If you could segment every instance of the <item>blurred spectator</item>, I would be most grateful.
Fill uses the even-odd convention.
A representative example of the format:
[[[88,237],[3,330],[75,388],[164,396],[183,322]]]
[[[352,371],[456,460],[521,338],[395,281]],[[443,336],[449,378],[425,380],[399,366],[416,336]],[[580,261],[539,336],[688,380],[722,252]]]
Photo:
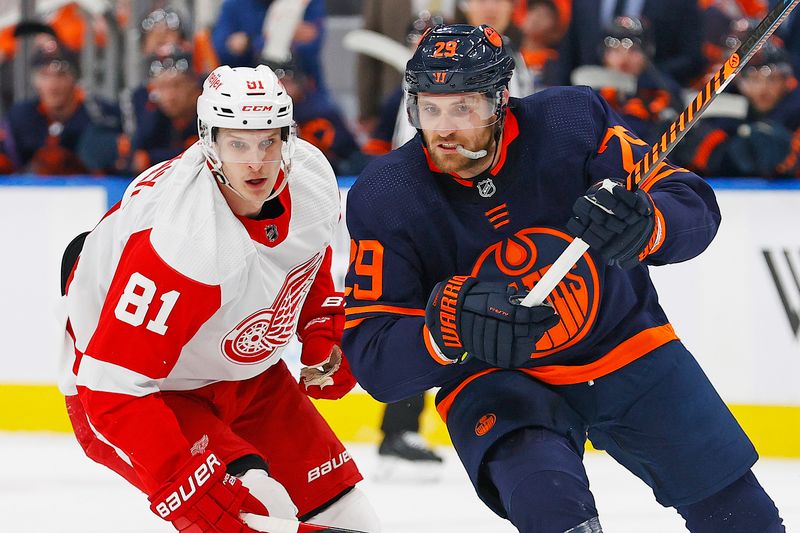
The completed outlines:
[[[512,16],[514,9],[514,0],[462,0],[458,5],[464,16],[467,23],[476,26],[483,24],[488,24],[504,37],[504,45],[514,57],[516,64],[521,66],[525,63],[519,51],[522,40],[522,33],[512,22]],[[509,90],[512,97],[523,97],[533,93],[533,77],[527,69],[517,68],[509,84]]]
[[[639,137],[651,144],[657,140],[665,128],[683,109],[681,89],[676,82],[663,73],[651,62],[655,52],[655,46],[648,27],[645,21],[632,17],[623,16],[616,18],[606,30],[606,34],[600,44],[603,65],[614,72],[632,76],[636,79],[636,91],[632,94],[627,94],[615,87],[602,87],[598,91],[620,115]]]
[[[703,42],[702,49],[706,64],[706,71],[691,83],[690,87],[698,90],[703,87],[708,80],[719,71],[723,64],[734,51],[738,48],[757,22],[753,19],[749,19],[742,16],[737,12],[726,11],[717,5],[713,5],[703,11]]]
[[[174,48],[171,54],[151,56],[149,64],[149,85],[151,97],[143,108],[138,108],[136,117],[137,125],[132,141],[132,158],[131,169],[134,174],[141,173],[154,163],[171,159],[182,152],[198,140],[196,106],[197,99],[202,89],[202,81],[192,69],[192,54]]]
[[[393,0],[389,2],[385,0],[362,0],[363,27],[387,36],[398,42],[407,44],[408,31],[407,26],[399,21],[417,20],[431,16],[432,10],[445,22],[452,21],[456,0],[432,1]],[[358,120],[361,127],[367,134],[372,136],[381,119],[382,110],[386,101],[396,93],[402,82],[402,73],[392,66],[373,58],[360,54],[357,59],[357,74]],[[430,5],[438,4],[436,10]],[[416,46],[416,39],[411,45]]]
[[[603,30],[615,17],[624,15],[648,20],[652,29],[656,52],[653,62],[660,70],[674,79],[682,86],[686,86],[703,71],[705,67],[701,51],[701,19],[697,0],[674,0],[667,2],[660,0],[573,0],[572,16],[569,27],[559,49],[559,79],[561,84],[569,84],[571,71],[581,65],[600,64],[597,45],[602,39]]]
[[[561,22],[561,17],[559,9],[554,0],[527,0],[528,11],[521,27],[522,33],[522,43],[520,47],[520,52],[526,67],[533,77],[534,90],[558,84],[557,71],[558,45],[563,37],[566,28]]]
[[[298,127],[298,136],[316,146],[328,159],[337,175],[357,175],[367,163],[367,158],[360,149],[339,111],[329,98],[319,93],[297,64],[291,62],[280,64],[269,64],[281,80],[294,105],[294,117]]]
[[[765,44],[743,69],[735,81],[742,95],[747,98],[748,106],[746,118],[720,118],[704,119],[682,140],[676,162],[710,175],[772,178],[796,176],[800,175],[800,90],[792,69],[790,56],[775,40]]]
[[[215,49],[220,63],[232,66],[254,66],[259,63],[267,37],[262,33],[268,9],[274,0],[224,0],[212,36]],[[319,91],[326,92],[320,61],[320,55],[324,34],[325,0],[308,0],[303,19],[295,29],[291,47],[292,57],[313,81]]]
[[[28,171],[39,174],[72,174],[98,170],[85,163],[77,154],[83,135],[94,126],[115,129],[119,129],[119,112],[116,107],[95,97],[86,97],[77,85],[78,65],[76,55],[51,41],[46,47],[38,50],[32,60],[32,83],[37,96],[32,100],[20,102],[12,106],[8,113],[0,152],[6,171]]]
[[[362,148],[365,153],[372,156],[382,155],[403,144],[415,136],[416,131],[408,121],[404,101],[404,91],[400,82],[382,103],[376,124],[372,130],[368,140]],[[410,49],[415,49],[422,35],[429,29],[445,22],[442,14],[422,11],[415,17],[410,22],[403,40]]]
[[[176,48],[192,51],[192,69],[199,75],[208,73],[219,65],[218,59],[204,32],[192,36],[192,29],[187,16],[169,7],[154,10],[144,17],[140,24],[141,40],[140,46],[144,58],[148,58],[159,53],[163,53],[163,49]]]
[[[792,65],[796,72],[800,71],[800,8],[795,8],[786,20],[780,25],[776,31],[776,35],[782,39],[785,47],[791,58]],[[771,9],[780,1],[778,0],[770,0],[769,7]]]

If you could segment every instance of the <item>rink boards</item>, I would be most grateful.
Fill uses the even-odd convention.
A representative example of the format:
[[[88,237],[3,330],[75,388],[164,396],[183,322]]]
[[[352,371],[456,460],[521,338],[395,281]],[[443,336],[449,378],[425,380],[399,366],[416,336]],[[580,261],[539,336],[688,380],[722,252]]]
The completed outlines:
[[[678,334],[699,361],[763,455],[800,457],[800,335],[800,183],[771,183],[760,180],[710,180],[715,187],[724,219],[717,238],[703,255],[687,263],[650,269],[663,305]],[[61,252],[74,235],[91,228],[123,192],[126,181],[113,178],[78,178],[60,179],[20,176],[0,179],[0,247],[4,261],[0,261],[0,334],[5,346],[0,357],[0,430],[70,431],[62,400],[55,386],[61,335],[53,310],[58,302]],[[382,406],[360,390],[337,402],[318,402],[318,406],[345,441],[376,441]],[[349,239],[343,225],[334,244],[334,276],[340,285],[347,267]],[[428,404],[422,429],[435,442],[447,442],[446,431]],[[291,366],[297,369],[297,350],[294,346],[288,358]],[[340,179],[343,200],[352,179]]]

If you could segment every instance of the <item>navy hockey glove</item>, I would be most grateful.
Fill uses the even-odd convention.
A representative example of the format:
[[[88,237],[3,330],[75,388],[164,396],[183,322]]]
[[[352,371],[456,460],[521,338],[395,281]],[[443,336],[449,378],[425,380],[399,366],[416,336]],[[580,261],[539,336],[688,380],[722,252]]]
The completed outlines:
[[[627,190],[620,184],[609,190],[599,183],[590,188],[585,195],[577,199],[573,206],[573,210],[576,216],[567,223],[567,230],[573,235],[582,239],[593,249],[601,254],[608,264],[627,269],[637,266],[644,257],[653,232],[655,221],[654,206],[648,194],[640,189],[633,192]]]
[[[515,368],[524,366],[529,363],[536,343],[546,331],[558,323],[559,319],[552,307],[545,305],[530,307],[520,305],[523,295],[517,294],[515,289],[502,282],[481,282],[470,276],[455,276],[435,285],[427,304],[425,321],[433,348],[443,361],[464,362],[470,355],[493,366],[504,368]]]

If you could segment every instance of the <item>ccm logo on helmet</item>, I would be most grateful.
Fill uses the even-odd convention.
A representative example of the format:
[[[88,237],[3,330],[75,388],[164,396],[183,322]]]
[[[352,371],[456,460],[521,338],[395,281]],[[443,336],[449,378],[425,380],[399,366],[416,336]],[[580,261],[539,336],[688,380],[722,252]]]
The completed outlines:
[[[273,105],[266,106],[268,105],[243,105],[240,109],[244,112],[253,111],[251,112],[269,111],[272,109]]]
[[[192,473],[188,477],[177,489],[169,494],[161,501],[156,504],[154,508],[158,515],[166,519],[171,514],[177,510],[196,493],[198,489],[207,483],[218,467],[222,467],[222,464],[212,452],[201,465]]]

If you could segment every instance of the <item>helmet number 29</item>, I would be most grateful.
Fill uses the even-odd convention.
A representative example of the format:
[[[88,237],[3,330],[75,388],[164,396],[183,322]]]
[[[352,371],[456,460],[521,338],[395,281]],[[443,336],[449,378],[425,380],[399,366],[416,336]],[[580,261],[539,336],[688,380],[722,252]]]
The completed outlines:
[[[435,48],[433,52],[432,57],[451,57],[455,56],[457,48],[458,42],[454,40],[449,41],[439,41],[434,43]]]
[[[149,308],[157,291],[155,282],[135,271],[131,276],[114,311],[116,318],[135,327],[142,325],[148,313]],[[168,328],[166,322],[181,293],[174,290],[164,293],[160,297],[161,305],[155,317],[147,323],[146,329],[163,336]]]

